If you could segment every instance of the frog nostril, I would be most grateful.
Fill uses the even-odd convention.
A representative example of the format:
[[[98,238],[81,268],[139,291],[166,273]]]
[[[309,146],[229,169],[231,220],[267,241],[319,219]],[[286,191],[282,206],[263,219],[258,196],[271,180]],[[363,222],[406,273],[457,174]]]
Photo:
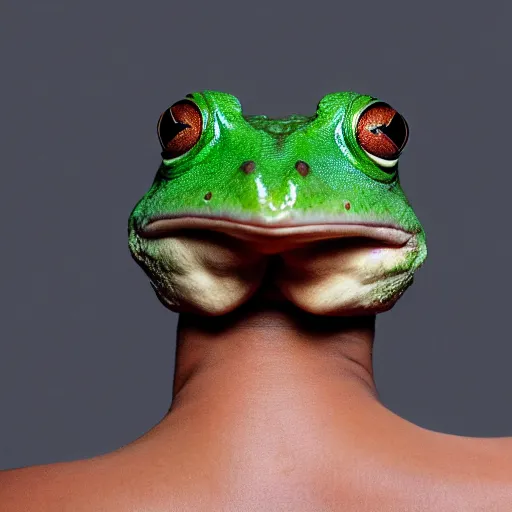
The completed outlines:
[[[212,192],[207,192],[205,196],[204,195],[204,200],[208,201],[210,200],[212,196]]]
[[[297,171],[301,176],[305,177],[309,174],[310,170],[310,166],[305,162],[300,160],[296,162],[295,167]]]
[[[241,164],[240,168],[245,174],[249,174],[253,172],[255,169],[256,165],[254,161],[246,161]]]

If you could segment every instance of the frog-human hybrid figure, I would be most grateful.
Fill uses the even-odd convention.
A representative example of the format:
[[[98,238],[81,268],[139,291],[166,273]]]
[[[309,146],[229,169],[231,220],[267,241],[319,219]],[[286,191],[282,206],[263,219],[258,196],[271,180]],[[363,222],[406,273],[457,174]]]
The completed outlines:
[[[173,311],[220,315],[230,312],[248,300],[266,283],[270,282],[282,297],[311,313],[329,315],[375,314],[389,309],[412,282],[415,270],[423,263],[427,253],[424,232],[399,183],[398,160],[408,138],[408,127],[404,118],[389,105],[371,96],[348,92],[327,94],[319,103],[313,116],[292,115],[282,119],[244,115],[239,100],[226,92],[204,91],[187,95],[164,112],[158,122],[158,134],[162,149],[162,161],[151,188],[136,205],[129,218],[129,245],[132,255],[145,271],[161,301]]]

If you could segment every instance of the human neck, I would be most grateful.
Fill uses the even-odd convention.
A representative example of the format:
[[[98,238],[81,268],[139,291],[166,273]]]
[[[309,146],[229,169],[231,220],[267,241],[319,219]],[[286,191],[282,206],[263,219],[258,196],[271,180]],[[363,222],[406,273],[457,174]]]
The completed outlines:
[[[222,402],[224,410],[231,403],[241,412],[245,406],[252,408],[276,403],[282,408],[315,395],[320,397],[324,408],[338,407],[342,396],[354,397],[354,393],[370,395],[375,398],[377,394],[373,378],[372,354],[375,316],[347,317],[324,317],[312,315],[298,309],[288,303],[270,302],[254,300],[235,312],[219,317],[200,317],[190,314],[182,314],[179,321],[176,366],[171,413],[179,408],[204,407],[207,403],[209,409]]]

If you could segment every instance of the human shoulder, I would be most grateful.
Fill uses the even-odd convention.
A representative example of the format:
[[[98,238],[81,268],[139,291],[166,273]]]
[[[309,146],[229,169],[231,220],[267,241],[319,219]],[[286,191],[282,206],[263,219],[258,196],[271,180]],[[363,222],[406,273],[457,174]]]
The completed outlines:
[[[2,512],[30,512],[34,511],[42,512],[49,511],[58,504],[59,496],[58,487],[62,483],[64,474],[61,462],[54,464],[45,464],[5,470],[0,471],[0,500]]]
[[[95,458],[33,466],[0,471],[0,512],[131,512],[151,507],[152,510],[166,512],[174,510],[175,488],[170,481],[164,482],[148,463],[139,457],[131,458],[118,457],[109,454]]]
[[[92,463],[87,464],[88,460],[79,460],[75,461],[44,464],[0,471],[0,512],[46,512],[65,511],[82,512],[82,502],[84,506],[88,502],[90,507],[95,500],[91,499],[100,491],[99,484],[99,474],[95,475],[93,470],[99,465]],[[85,507],[83,511],[92,509]]]

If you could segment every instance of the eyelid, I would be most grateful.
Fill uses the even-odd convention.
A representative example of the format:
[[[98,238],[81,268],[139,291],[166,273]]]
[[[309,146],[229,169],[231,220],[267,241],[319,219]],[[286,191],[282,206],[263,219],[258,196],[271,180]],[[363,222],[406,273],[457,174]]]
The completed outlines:
[[[379,157],[371,154],[365,150],[361,148],[371,160],[372,160],[380,166],[386,168],[390,168],[395,167],[399,159],[397,158],[393,160],[386,160]]]

